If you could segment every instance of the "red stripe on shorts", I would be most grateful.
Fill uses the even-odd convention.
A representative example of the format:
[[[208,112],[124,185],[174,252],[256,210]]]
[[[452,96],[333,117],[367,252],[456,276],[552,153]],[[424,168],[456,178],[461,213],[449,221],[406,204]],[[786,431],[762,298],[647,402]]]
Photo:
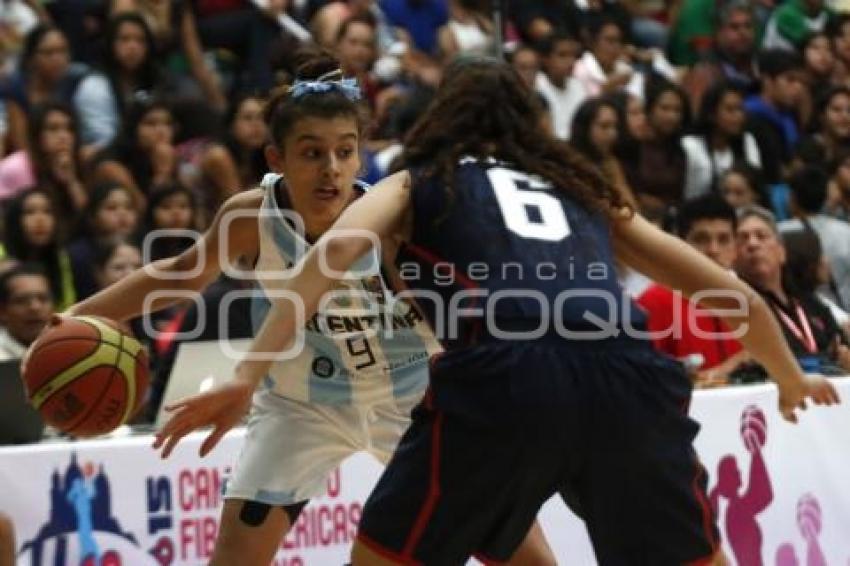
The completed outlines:
[[[384,547],[360,532],[356,538],[361,543],[374,553],[388,560],[393,561],[406,566],[419,566],[422,564],[409,558],[406,558]]]
[[[700,481],[702,477],[706,472],[704,467],[700,461],[698,456],[694,451],[693,456],[696,470],[694,478],[692,482],[692,489],[696,499],[701,508],[704,534],[711,548],[711,555],[706,558],[702,558],[687,564],[687,566],[699,566],[711,564],[720,546],[719,540],[717,540],[713,527],[714,517],[714,513],[710,504],[700,486]],[[682,415],[687,416],[689,411],[691,399],[691,395],[688,395],[680,408]]]
[[[696,474],[692,483],[692,487],[696,498],[701,507],[704,533],[711,548],[711,556],[707,559],[702,559],[692,563],[696,565],[705,563],[710,564],[719,548],[719,542],[715,536],[715,532],[713,528],[713,511],[708,501],[704,492],[700,486],[700,480],[705,473],[705,469],[695,454]],[[703,561],[708,560],[708,562]]]
[[[440,466],[441,434],[443,418],[443,414],[438,412],[435,417],[434,423],[432,427],[431,468],[430,484],[427,496],[402,551],[402,556],[410,558],[424,533],[426,527],[433,513],[440,495]]]

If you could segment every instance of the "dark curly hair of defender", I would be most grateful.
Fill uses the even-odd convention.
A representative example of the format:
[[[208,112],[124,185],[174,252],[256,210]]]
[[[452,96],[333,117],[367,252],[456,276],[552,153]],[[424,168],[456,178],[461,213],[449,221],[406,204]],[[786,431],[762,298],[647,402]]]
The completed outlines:
[[[541,118],[539,106],[521,79],[509,65],[493,59],[481,58],[465,58],[454,61],[447,69],[435,99],[406,137],[403,159],[405,167],[419,167],[421,176],[442,178],[452,199],[452,182],[456,165],[462,156],[492,157],[509,163],[528,173],[537,175],[549,181],[555,187],[589,210],[611,214],[618,210],[632,210],[624,196],[602,175],[601,171],[567,144],[556,139],[539,127]]]
[[[358,130],[362,133],[364,125],[363,114],[358,102],[349,99],[341,92],[334,90],[316,95],[309,95],[296,99],[292,98],[290,91],[291,85],[284,85],[273,90],[264,108],[264,119],[269,128],[271,140],[275,146],[280,147],[287,135],[298,121],[307,117],[330,119],[338,117],[350,117],[356,120]],[[297,64],[296,80],[314,80],[340,69],[339,61],[326,51],[310,47],[299,50],[295,57]]]

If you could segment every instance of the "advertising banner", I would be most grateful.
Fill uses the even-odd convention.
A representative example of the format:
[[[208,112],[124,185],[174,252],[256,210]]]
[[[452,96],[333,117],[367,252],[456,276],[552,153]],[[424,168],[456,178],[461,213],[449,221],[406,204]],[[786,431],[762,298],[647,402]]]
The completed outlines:
[[[19,566],[160,566],[205,564],[211,556],[218,527],[222,486],[239,453],[244,431],[235,429],[204,459],[197,457],[203,434],[187,436],[167,461],[151,449],[152,436],[47,444],[0,448],[0,508],[16,522]],[[695,444],[709,475],[709,501],[716,510],[724,547],[732,563],[741,566],[850,566],[850,378],[836,381],[845,404],[837,408],[804,411],[797,426],[782,421],[776,408],[777,391],[770,385],[732,388],[696,393],[690,413],[703,426]],[[275,566],[345,565],[365,500],[382,469],[367,453],[351,457],[327,481],[327,494],[311,502],[281,544],[274,562]],[[594,565],[592,550],[582,522],[570,513],[559,498],[552,498],[543,509],[539,519],[561,563]]]

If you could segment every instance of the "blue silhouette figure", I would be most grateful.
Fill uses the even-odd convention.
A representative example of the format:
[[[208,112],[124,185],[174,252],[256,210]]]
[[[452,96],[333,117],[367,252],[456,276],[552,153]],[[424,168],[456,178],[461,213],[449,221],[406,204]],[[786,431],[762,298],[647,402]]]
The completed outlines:
[[[96,496],[96,491],[93,484],[86,482],[82,477],[74,478],[71,488],[67,494],[68,501],[73,505],[77,519],[77,531],[79,540],[81,563],[90,557],[94,558],[94,563],[99,564],[100,552],[93,535],[92,514],[92,502]]]
[[[56,564],[65,563],[65,537],[75,532],[79,537],[82,531],[77,526],[82,522],[80,516],[87,518],[89,541],[93,532],[105,532],[114,534],[136,546],[140,546],[133,533],[123,531],[117,518],[113,515],[111,505],[111,486],[102,464],[95,476],[86,480],[82,469],[77,461],[77,455],[72,453],[69,464],[63,472],[56,468],[51,478],[50,499],[50,516],[46,522],[38,531],[34,538],[23,543],[19,553],[31,552],[31,565],[47,564],[43,545],[50,539],[56,538]],[[77,495],[71,497],[71,491],[79,481],[83,486],[75,488],[82,493],[89,492],[91,498],[88,503],[89,513],[84,509],[78,510]],[[108,554],[97,548],[101,552],[99,556],[92,555],[90,563],[101,564],[108,559]],[[86,481],[91,487],[86,489]],[[84,556],[81,564],[85,564]]]

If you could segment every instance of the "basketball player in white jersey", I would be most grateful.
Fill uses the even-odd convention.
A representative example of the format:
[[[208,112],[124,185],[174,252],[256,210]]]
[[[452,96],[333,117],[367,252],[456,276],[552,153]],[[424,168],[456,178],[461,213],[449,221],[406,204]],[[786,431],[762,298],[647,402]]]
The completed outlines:
[[[427,384],[429,354],[438,348],[419,313],[404,301],[386,301],[386,286],[380,277],[339,282],[338,290],[342,291],[323,314],[306,322],[305,347],[297,358],[274,364],[251,401],[237,411],[241,416],[251,411],[245,443],[233,476],[227,483],[224,507],[212,565],[265,565],[270,563],[282,539],[310,498],[322,494],[328,474],[350,455],[364,449],[386,464],[408,425],[412,408],[419,402]],[[360,95],[355,82],[342,79],[336,62],[323,56],[304,64],[294,85],[270,99],[266,114],[273,141],[266,155],[274,175],[266,177],[262,187],[235,195],[224,204],[206,234],[183,255],[154,262],[68,310],[67,315],[98,315],[122,322],[142,314],[146,297],[155,291],[199,291],[217,278],[226,263],[250,266],[265,296],[254,300],[252,316],[258,329],[270,304],[266,298],[285,285],[281,273],[294,264],[365,189],[355,182],[360,164],[359,145],[361,126],[356,101]],[[554,557],[536,523],[511,562],[526,565],[554,565]],[[242,417],[213,433],[200,449],[202,457]],[[161,309],[179,300],[165,296],[152,303],[152,309]],[[394,338],[387,340],[377,325],[392,325]],[[169,444],[162,453],[166,458],[173,446]],[[383,311],[386,304],[393,305],[390,313]]]

